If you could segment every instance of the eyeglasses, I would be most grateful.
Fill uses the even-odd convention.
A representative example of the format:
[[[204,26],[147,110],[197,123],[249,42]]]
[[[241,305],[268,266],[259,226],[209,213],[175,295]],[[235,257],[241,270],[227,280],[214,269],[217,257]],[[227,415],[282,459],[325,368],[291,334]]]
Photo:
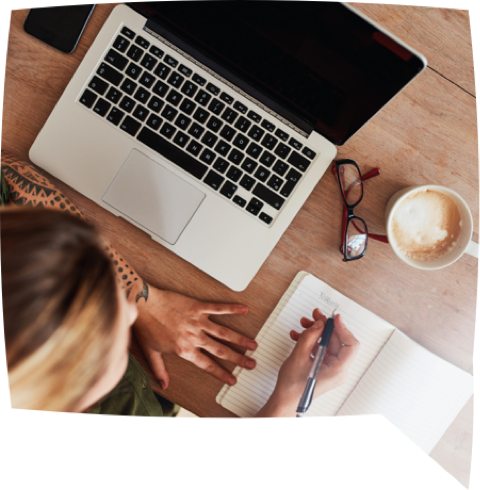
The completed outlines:
[[[332,170],[339,183],[344,203],[342,225],[342,244],[339,251],[344,255],[343,261],[347,261],[356,260],[362,258],[365,254],[369,238],[386,243],[388,243],[387,236],[368,233],[367,225],[363,219],[354,215],[353,210],[361,201],[363,197],[363,182],[380,174],[380,170],[376,168],[362,176],[358,166],[353,160],[341,160],[334,163]]]

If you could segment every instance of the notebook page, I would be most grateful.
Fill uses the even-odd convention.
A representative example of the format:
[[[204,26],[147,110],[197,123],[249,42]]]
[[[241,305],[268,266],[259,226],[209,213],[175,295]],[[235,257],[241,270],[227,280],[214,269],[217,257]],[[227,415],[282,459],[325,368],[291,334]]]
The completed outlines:
[[[344,385],[321,396],[312,403],[307,415],[335,415],[385,343],[391,335],[395,328],[372,313],[357,304],[312,275],[300,272],[267,321],[257,337],[258,346],[257,351],[247,353],[257,361],[257,366],[252,372],[238,367],[234,372],[237,377],[237,384],[232,387],[224,387],[217,397],[217,402],[226,408],[240,416],[252,416],[265,404],[274,389],[279,369],[292,350],[296,343],[290,339],[289,330],[304,331],[299,323],[302,316],[311,317],[313,309],[318,308],[328,316],[336,307],[341,314],[346,324],[361,344],[360,350],[349,372],[349,379]]]
[[[378,413],[382,414],[423,449],[429,453],[433,448],[473,393],[473,377],[460,369],[435,355],[413,341],[397,329],[356,387],[339,412],[339,415],[368,414]]]

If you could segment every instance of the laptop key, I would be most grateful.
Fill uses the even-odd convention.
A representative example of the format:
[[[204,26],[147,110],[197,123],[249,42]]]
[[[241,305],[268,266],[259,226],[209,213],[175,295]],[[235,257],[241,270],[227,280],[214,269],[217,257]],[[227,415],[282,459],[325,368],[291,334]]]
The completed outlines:
[[[257,184],[251,193],[263,201],[264,201],[272,207],[277,210],[281,208],[285,201],[284,199],[274,192],[269,189],[261,183],[257,183]]]
[[[225,104],[221,101],[217,99],[212,99],[212,100],[209,105],[208,108],[212,113],[219,116],[225,107]]]
[[[137,80],[143,70],[139,66],[132,62],[131,62],[125,71],[126,75],[134,80]]]
[[[259,161],[267,167],[271,167],[274,162],[275,162],[276,158],[272,154],[265,150],[259,160]]]
[[[256,181],[251,177],[247,175],[244,175],[239,184],[241,186],[247,190],[248,191],[250,191]]]
[[[118,35],[113,44],[113,48],[114,48],[123,53],[125,53],[125,52],[130,44],[130,42],[124,37],[120,35]]]
[[[113,85],[118,86],[123,78],[123,74],[104,62],[102,62],[97,71],[98,75],[109,82]]]
[[[204,78],[197,74],[194,74],[192,78],[192,80],[196,83],[201,86],[204,86],[206,82],[206,81]]]
[[[209,168],[206,165],[193,158],[185,152],[166,140],[158,134],[145,127],[137,134],[137,139],[144,144],[164,157],[170,160],[171,162],[197,178],[201,180]]]
[[[153,57],[153,56],[149,54],[145,54],[140,64],[143,67],[150,71],[154,68],[157,63],[157,59]]]
[[[275,126],[273,124],[266,120],[263,120],[261,124],[261,126],[271,132],[273,132],[275,130]]]
[[[200,157],[200,160],[207,164],[207,165],[211,165],[213,162],[216,156],[214,152],[213,152],[207,148],[205,148]]]
[[[185,79],[183,76],[176,72],[173,72],[169,78],[167,82],[176,88],[178,88],[181,86]]]
[[[246,208],[247,211],[256,216],[259,213],[263,206],[263,204],[259,199],[253,198],[252,198],[250,202],[248,204]]]
[[[109,91],[107,93],[106,98],[115,104],[120,100],[123,94],[118,90],[113,87],[110,87]]]
[[[199,107],[193,116],[193,118],[202,124],[208,119],[209,115],[209,113],[205,110],[200,107]]]
[[[221,120],[214,116],[211,116],[207,124],[207,128],[214,132],[218,132],[223,123],[222,122]]]
[[[202,127],[198,124],[194,122],[190,128],[188,132],[191,136],[193,136],[198,139],[199,138],[200,138],[204,131],[204,128]]]
[[[307,159],[295,151],[293,151],[291,155],[288,159],[287,161],[292,165],[303,172],[306,171],[309,166],[311,162]]]
[[[302,151],[302,155],[303,154],[309,158],[313,160],[315,158],[316,154],[314,151],[306,147],[304,147]]]
[[[153,45],[152,45],[149,50],[149,52],[153,54],[155,56],[159,58],[161,58],[164,54],[164,52],[159,48]]]
[[[302,176],[303,175],[298,172],[295,169],[291,168],[286,177],[287,180],[290,181],[294,182],[296,185],[301,178]]]
[[[224,125],[224,126],[220,132],[220,136],[224,138],[226,141],[230,142],[236,133],[236,131],[231,127],[227,125]]]
[[[270,224],[272,221],[274,219],[265,213],[263,212],[259,214],[259,219],[263,221],[267,224]]]
[[[277,161],[273,167],[273,171],[277,173],[278,175],[283,176],[289,167],[286,163],[279,160],[277,160]]]
[[[187,150],[187,151],[195,156],[199,156],[198,155],[203,148],[203,146],[197,142],[196,141],[193,141],[188,145]]]
[[[206,87],[206,90],[215,96],[216,96],[220,93],[220,89],[216,86],[211,83],[208,83]]]
[[[218,156],[213,166],[214,169],[221,173],[224,173],[229,166],[230,164],[224,159]]]
[[[243,116],[241,116],[238,120],[235,125],[235,128],[243,132],[245,132],[248,130],[251,125],[251,121],[250,121]]]
[[[187,129],[191,122],[191,119],[182,114],[180,114],[177,118],[175,122],[175,125],[179,128],[185,130]]]
[[[137,83],[136,83],[130,79],[127,78],[122,84],[120,88],[129,95],[133,95],[134,92],[137,87]]]
[[[150,96],[150,92],[145,89],[146,88],[141,87],[140,86],[134,96],[135,99],[140,102],[146,103],[148,100]]]
[[[255,177],[262,182],[265,182],[271,174],[271,172],[264,167],[262,166],[260,166],[255,173]]]
[[[257,163],[250,158],[247,157],[243,163],[242,162],[241,168],[250,174],[254,171],[257,166]]]
[[[287,180],[280,192],[281,195],[287,198],[291,193],[296,185],[296,182],[290,181],[292,180]]]
[[[183,148],[187,143],[190,139],[186,134],[178,130],[173,140],[176,144]]]
[[[239,165],[243,159],[244,158],[244,154],[234,148],[232,150],[227,158],[230,161],[236,165]]]
[[[172,105],[177,106],[181,101],[183,97],[180,93],[173,89],[171,89],[166,98],[166,100],[172,104]]]
[[[150,46],[150,42],[138,35],[135,40],[135,43],[142,47],[142,48],[146,49]]]
[[[157,131],[163,121],[160,117],[154,114],[151,114],[148,119],[146,123],[148,126]]]
[[[204,136],[201,141],[207,146],[210,148],[212,148],[215,144],[218,139],[219,138],[212,133],[208,131]]]
[[[174,120],[178,113],[178,111],[174,108],[169,105],[167,105],[162,112],[161,115],[167,119],[167,120],[172,122]]]
[[[193,102],[189,100],[184,98],[184,99],[180,105],[180,107],[179,107],[181,111],[188,115],[191,115],[196,108],[197,106]]]
[[[275,147],[278,142],[278,139],[273,136],[269,134],[266,134],[261,143],[261,145],[262,145],[268,149],[271,150]]]
[[[276,191],[279,191],[282,186],[284,182],[281,178],[274,175],[272,175],[272,176],[268,182],[267,185]]]
[[[126,66],[128,63],[128,59],[126,58],[116,51],[112,49],[110,49],[105,58],[105,62],[106,61],[116,68],[122,71]]]
[[[248,145],[249,141],[249,139],[244,136],[245,135],[239,133],[233,141],[233,145],[242,150],[244,150],[247,145]]]
[[[171,72],[171,68],[166,65],[162,63],[160,63],[154,71],[155,76],[156,75],[163,80],[164,80],[169,76],[167,75]]]
[[[234,195],[238,187],[236,185],[229,181],[227,181],[222,188],[220,192],[220,194],[221,194],[229,199]]]
[[[135,38],[135,34],[132,30],[125,26],[122,29],[121,33],[128,37],[128,38],[132,40]]]
[[[119,128],[133,136],[136,134],[141,126],[141,122],[137,121],[128,115],[123,121]]]
[[[158,113],[163,106],[164,104],[164,102],[157,97],[155,96],[153,96],[150,100],[148,104],[148,108],[157,113]]]
[[[87,86],[96,92],[101,95],[104,95],[109,85],[108,83],[96,76],[95,75]]]
[[[263,151],[262,147],[253,142],[252,142],[247,149],[246,152],[249,155],[253,158],[258,158],[258,157],[262,152]]]
[[[192,74],[192,70],[184,65],[182,64],[181,64],[178,69],[181,73],[187,77],[190,77]]]
[[[137,62],[141,59],[144,53],[144,50],[140,48],[141,47],[135,45],[131,45],[126,54],[130,58],[134,61]]]
[[[238,205],[242,208],[245,207],[247,201],[238,195],[237,195],[233,197],[233,202]]]
[[[225,156],[227,155],[231,148],[231,146],[227,143],[225,141],[221,140],[217,145],[215,148],[215,151],[220,154],[220,155]]]
[[[221,117],[228,123],[233,124],[238,115],[238,113],[232,109],[231,108],[227,108],[224,112]]]
[[[265,131],[256,125],[252,127],[248,133],[248,137],[249,136],[256,141],[259,142],[264,134],[265,134]]]
[[[288,133],[285,132],[280,129],[278,129],[275,131],[275,135],[281,139],[281,140],[285,142],[288,141],[289,136]]]
[[[120,108],[129,113],[132,111],[135,105],[136,104],[134,100],[129,97],[125,95],[119,105]]]
[[[138,103],[135,109],[132,114],[133,116],[143,122],[147,117],[150,113],[146,108],[139,104]]]
[[[212,170],[210,170],[204,180],[204,182],[215,190],[218,190],[222,184],[224,182],[225,178]]]
[[[162,126],[160,130],[160,134],[170,139],[172,137],[176,130],[176,128],[167,122],[165,122]]]
[[[277,156],[283,159],[284,159],[287,157],[291,150],[288,146],[283,143],[279,143],[274,152]]]
[[[181,89],[181,92],[185,95],[189,97],[193,97],[196,92],[198,88],[197,85],[190,81],[186,81],[183,85]]]
[[[165,83],[160,80],[158,80],[152,89],[152,91],[156,94],[161,97],[164,97],[167,92],[168,92],[169,88]]]
[[[124,112],[115,107],[114,106],[107,117],[108,121],[115,125],[118,125],[125,114]]]
[[[253,111],[249,111],[247,115],[247,117],[248,117],[254,121],[258,123],[260,123],[261,119],[262,119],[260,115],[259,115]]]
[[[104,117],[108,111],[110,109],[111,105],[109,102],[104,99],[100,98],[95,105],[94,109],[93,110],[102,117]]]
[[[194,100],[203,106],[206,106],[211,99],[211,95],[204,91],[205,90],[200,90],[196,96]]]
[[[288,142],[290,146],[294,147],[296,150],[300,150],[301,149],[303,145],[298,141],[293,138],[290,138],[289,142]]]
[[[178,65],[178,61],[170,56],[171,55],[166,55],[164,59],[165,62],[170,66],[174,68]]]
[[[234,182],[237,182],[243,174],[243,172],[236,167],[232,166],[231,166],[226,175],[228,178]]]
[[[238,101],[235,103],[233,107],[237,110],[243,114],[245,114],[248,110],[248,109],[245,105]]]
[[[227,103],[228,104],[232,104],[234,100],[233,97],[232,97],[224,92],[222,92],[221,96],[220,94],[220,99]]]

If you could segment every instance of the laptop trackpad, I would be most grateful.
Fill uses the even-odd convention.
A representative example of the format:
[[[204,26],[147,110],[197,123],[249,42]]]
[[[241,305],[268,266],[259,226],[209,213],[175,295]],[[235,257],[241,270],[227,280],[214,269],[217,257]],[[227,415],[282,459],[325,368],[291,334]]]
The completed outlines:
[[[206,195],[173,173],[161,164],[152,160],[137,150],[133,149],[107,190],[102,199],[105,202],[168,243],[174,245],[204,199]]]

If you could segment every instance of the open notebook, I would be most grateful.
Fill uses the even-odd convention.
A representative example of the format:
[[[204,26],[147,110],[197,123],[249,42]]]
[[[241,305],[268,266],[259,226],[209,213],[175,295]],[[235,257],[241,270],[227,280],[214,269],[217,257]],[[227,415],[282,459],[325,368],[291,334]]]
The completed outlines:
[[[330,287],[322,281],[305,272],[299,272],[257,336],[258,347],[255,352],[248,351],[248,355],[256,359],[257,365],[253,372],[237,367],[234,373],[239,379],[234,387],[224,386],[217,396],[217,402],[239,416],[253,416],[265,403],[274,389],[278,372],[280,367],[295,345],[289,335],[290,330],[302,331],[299,321],[302,316],[311,317],[313,309],[318,307],[328,317],[336,307],[347,326],[362,345],[349,372],[348,381],[341,386],[315,399],[306,416],[324,416],[370,414],[382,414],[429,454],[433,448],[473,393],[473,377],[423,348],[393,326]]]

